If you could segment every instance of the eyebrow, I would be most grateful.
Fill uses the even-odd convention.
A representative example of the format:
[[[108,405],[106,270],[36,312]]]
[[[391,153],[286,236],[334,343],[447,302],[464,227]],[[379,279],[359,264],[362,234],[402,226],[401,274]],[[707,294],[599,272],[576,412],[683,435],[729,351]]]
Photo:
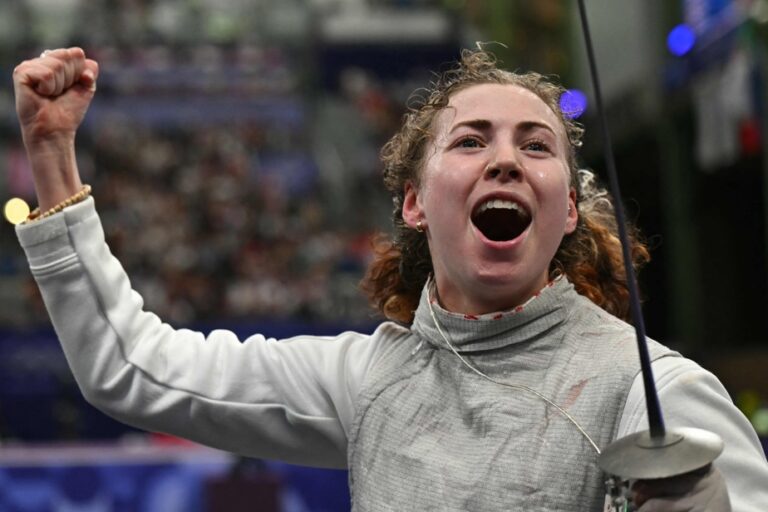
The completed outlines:
[[[491,121],[484,119],[473,119],[460,122],[453,126],[449,132],[450,134],[462,127],[470,127],[481,131],[489,129],[492,125]],[[529,132],[539,128],[550,132],[556,136],[555,130],[548,123],[537,121],[524,121],[518,124],[517,129],[518,129],[524,132]]]
[[[463,121],[458,123],[452,127],[448,134],[450,134],[462,127],[468,127],[476,129],[481,131],[486,130],[492,126],[492,124],[489,120],[481,119],[473,119],[471,120]]]

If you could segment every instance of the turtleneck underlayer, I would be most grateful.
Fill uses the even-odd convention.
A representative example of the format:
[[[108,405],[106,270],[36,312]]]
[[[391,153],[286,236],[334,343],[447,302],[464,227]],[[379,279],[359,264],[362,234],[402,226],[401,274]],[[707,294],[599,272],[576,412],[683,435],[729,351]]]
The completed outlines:
[[[429,283],[424,287],[411,330],[436,347],[449,349],[437,327],[430,311],[430,306],[443,333],[449,338],[450,342],[458,352],[479,352],[498,349],[512,345],[526,342],[539,338],[565,320],[569,305],[579,298],[572,284],[564,277],[551,282],[538,293],[523,305],[508,311],[479,315],[466,315],[450,312],[442,308],[431,293]]]

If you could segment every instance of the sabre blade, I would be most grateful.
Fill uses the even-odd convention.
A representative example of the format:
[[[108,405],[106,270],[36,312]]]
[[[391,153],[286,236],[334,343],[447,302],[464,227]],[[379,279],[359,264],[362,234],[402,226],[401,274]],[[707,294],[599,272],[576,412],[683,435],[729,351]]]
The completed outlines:
[[[615,204],[615,213],[621,245],[630,300],[631,313],[635,329],[649,422],[649,430],[621,438],[604,449],[598,460],[598,464],[606,473],[632,479],[664,478],[681,474],[701,468],[712,462],[723,450],[722,440],[716,434],[699,429],[686,428],[666,429],[657,390],[655,384],[647,343],[635,272],[633,266],[618,178],[605,112],[584,0],[578,0],[578,4],[599,121],[604,139],[604,153],[609,185]]]

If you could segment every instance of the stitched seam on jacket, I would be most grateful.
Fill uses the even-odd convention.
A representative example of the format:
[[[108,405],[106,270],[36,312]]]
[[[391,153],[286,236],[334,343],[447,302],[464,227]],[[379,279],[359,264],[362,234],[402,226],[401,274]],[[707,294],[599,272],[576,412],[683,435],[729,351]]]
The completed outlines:
[[[354,485],[353,464],[349,463],[354,459],[355,455],[360,427],[372,404],[378,397],[392,386],[404,380],[408,379],[423,369],[434,355],[434,353],[424,359],[407,373],[394,380],[386,380],[384,385],[372,395],[365,393],[361,393],[359,397],[359,409],[352,424],[348,438],[348,448],[347,463],[349,474],[348,478],[349,482],[350,499],[354,506]],[[409,331],[390,341],[394,343],[401,342],[405,343],[405,339],[415,335],[422,342],[421,336]],[[413,358],[412,354],[405,362],[411,362]],[[408,347],[409,352],[414,349]],[[381,359],[376,363],[381,364]],[[402,370],[400,366],[397,371]]]
[[[38,276],[46,276],[62,270],[66,270],[71,267],[76,265],[79,261],[79,257],[77,253],[73,253],[54,261],[41,265],[30,265],[30,269],[33,275]]]

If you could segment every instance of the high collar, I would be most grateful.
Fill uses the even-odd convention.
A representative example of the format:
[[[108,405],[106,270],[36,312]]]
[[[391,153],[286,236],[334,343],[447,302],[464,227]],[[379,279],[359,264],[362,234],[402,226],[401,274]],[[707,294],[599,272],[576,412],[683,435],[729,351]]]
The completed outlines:
[[[424,287],[411,329],[420,335],[431,344],[441,348],[450,349],[436,326],[431,313],[430,307],[443,333],[458,352],[478,352],[498,349],[503,347],[536,339],[562,322],[567,314],[567,305],[575,300],[578,295],[573,286],[564,276],[547,285],[524,305],[511,310],[481,315],[467,315],[450,312],[442,308],[435,299],[430,280]]]

